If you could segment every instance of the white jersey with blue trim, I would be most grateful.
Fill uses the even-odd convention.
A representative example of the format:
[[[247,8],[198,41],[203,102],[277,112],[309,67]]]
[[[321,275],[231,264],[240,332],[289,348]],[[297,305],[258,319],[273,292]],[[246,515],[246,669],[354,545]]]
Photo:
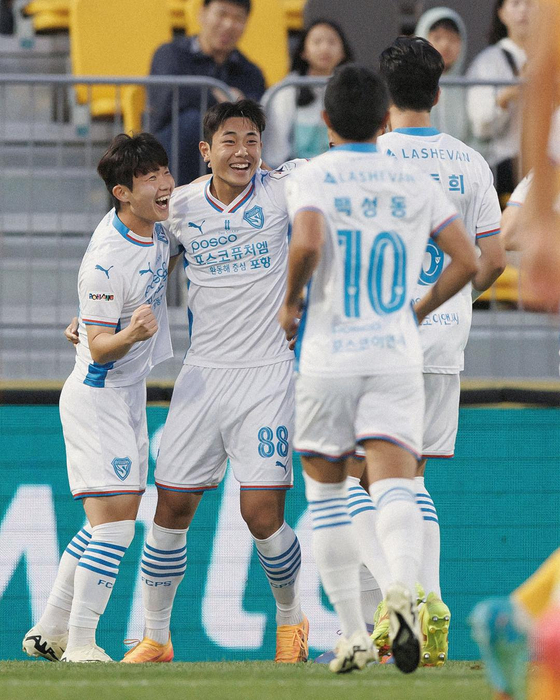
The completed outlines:
[[[468,233],[474,243],[482,238],[499,234],[501,213],[498,197],[494,187],[492,171],[481,155],[458,139],[432,128],[416,127],[395,130],[378,138],[378,145],[381,150],[398,159],[419,167],[436,181],[459,212]],[[464,369],[464,351],[469,335],[472,317],[471,283],[429,315],[424,321],[421,328],[421,336],[424,353],[424,370],[428,373],[454,374]],[[416,292],[416,299],[422,298],[436,281],[450,260],[434,242],[429,242]]]
[[[169,256],[169,240],[161,224],[155,224],[153,238],[139,236],[126,227],[113,209],[105,216],[94,232],[81,264],[78,277],[79,311],[79,333],[80,341],[76,348],[77,352],[74,374],[87,385],[95,387],[119,387],[134,384],[146,377],[153,366],[173,356],[167,314],[166,296]],[[119,360],[103,364],[95,363],[90,354],[86,326],[91,325],[102,326],[120,331],[128,326],[133,312],[143,304],[150,304],[158,324],[158,331],[149,339],[135,343],[127,354]]]
[[[457,217],[457,210],[429,177],[417,169],[377,152],[375,145],[368,143],[356,143],[337,147],[316,158],[294,175],[286,187],[290,216],[293,220],[299,211],[314,210],[323,214],[326,222],[326,236],[319,264],[309,284],[305,311],[301,321],[296,348],[299,372],[306,375],[323,376],[365,376],[419,371],[422,366],[422,354],[417,323],[411,306],[428,238],[436,239],[440,232]]]
[[[166,225],[172,244],[172,255],[182,249],[188,284],[188,310],[190,333],[190,345],[184,360],[185,364],[207,367],[233,368],[262,366],[293,359],[293,353],[289,348],[277,318],[285,291],[286,279],[289,221],[284,191],[286,182],[305,160],[288,161],[275,171],[258,170],[244,191],[227,206],[211,195],[211,180],[177,188],[171,197],[170,215]]]

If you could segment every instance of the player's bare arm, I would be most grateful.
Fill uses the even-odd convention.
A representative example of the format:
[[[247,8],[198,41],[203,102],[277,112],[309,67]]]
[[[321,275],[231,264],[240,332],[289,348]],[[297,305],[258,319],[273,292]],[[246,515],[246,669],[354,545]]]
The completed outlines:
[[[503,272],[506,266],[506,259],[504,246],[502,236],[499,234],[479,239],[477,245],[481,253],[478,261],[479,269],[472,281],[473,288],[479,292],[487,290]]]
[[[521,207],[507,206],[503,212],[501,222],[501,234],[506,251],[521,251],[524,246],[523,242],[522,229],[520,225],[521,217]]]
[[[67,340],[76,346],[80,342],[78,332],[78,318],[74,317],[64,331],[64,335]]]
[[[325,221],[323,215],[316,211],[301,211],[295,216],[289,252],[287,289],[283,305],[279,314],[279,321],[289,341],[296,335],[301,306],[301,296],[305,286],[309,281],[319,262],[325,234]]]
[[[437,241],[440,248],[451,257],[451,262],[444,270],[434,286],[430,290],[413,308],[420,323],[426,316],[457,293],[470,281],[474,278],[478,271],[477,256],[474,245],[469,238],[462,222],[456,218],[439,235]]]
[[[117,333],[104,327],[93,325],[87,327],[89,348],[94,361],[101,364],[118,360],[125,356],[130,350],[134,344],[151,338],[158,331],[158,324],[150,305],[144,303],[133,312],[130,323],[127,327]]]

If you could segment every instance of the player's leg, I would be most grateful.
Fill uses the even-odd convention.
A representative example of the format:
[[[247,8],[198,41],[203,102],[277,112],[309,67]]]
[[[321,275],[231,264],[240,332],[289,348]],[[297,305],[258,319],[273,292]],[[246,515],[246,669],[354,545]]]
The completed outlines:
[[[169,628],[175,595],[187,569],[187,532],[204,491],[216,488],[223,477],[226,461],[219,425],[219,393],[229,370],[212,370],[185,365],[176,382],[168,415],[162,435],[155,473],[155,479],[158,490],[158,499],[154,522],[147,535],[143,550],[141,566],[141,582],[145,621],[143,640],[125,655],[123,663],[168,662],[174,657]]]
[[[333,379],[298,376],[296,398],[297,402],[295,448],[300,452],[305,473],[306,495],[311,515],[314,558],[324,589],[340,620],[342,636],[335,650],[335,657],[328,666],[334,672],[344,672],[363,667],[377,656],[367,631],[361,609],[359,574],[361,558],[349,511],[345,459],[354,452],[355,441],[354,420],[356,405],[361,389],[361,378]]]
[[[224,390],[224,412],[229,417],[224,424],[224,441],[235,477],[240,483],[240,497],[241,513],[253,537],[261,565],[269,582],[276,604],[277,635],[276,640],[276,662],[295,663],[308,660],[308,622],[301,608],[299,590],[299,576],[301,561],[300,544],[294,531],[284,519],[285,492],[292,487],[292,455],[291,444],[294,416],[294,386],[292,361],[256,368],[235,370],[231,383]]]

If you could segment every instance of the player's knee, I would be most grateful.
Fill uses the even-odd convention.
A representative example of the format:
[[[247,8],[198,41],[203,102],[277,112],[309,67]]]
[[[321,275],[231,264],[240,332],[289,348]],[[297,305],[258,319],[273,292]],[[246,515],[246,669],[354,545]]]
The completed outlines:
[[[250,532],[257,539],[267,539],[280,529],[284,521],[284,516],[272,510],[261,510],[256,508],[252,508],[242,511],[242,516],[247,525]]]
[[[158,490],[158,500],[155,517],[155,521],[162,527],[169,528],[184,528],[189,526],[192,520],[201,497],[199,494],[181,494]]]

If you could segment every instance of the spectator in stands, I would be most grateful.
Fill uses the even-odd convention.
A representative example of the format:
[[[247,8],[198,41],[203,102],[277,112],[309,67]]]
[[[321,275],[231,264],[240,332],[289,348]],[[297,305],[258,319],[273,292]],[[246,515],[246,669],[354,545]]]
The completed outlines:
[[[245,97],[257,100],[261,99],[265,87],[263,74],[259,68],[248,60],[236,47],[244,31],[251,8],[251,0],[205,0],[200,15],[201,30],[198,36],[181,38],[159,47],[154,55],[151,68],[151,75],[207,76],[218,79],[230,86],[231,92],[238,98]],[[198,144],[201,139],[201,90],[197,88],[181,88],[178,92],[178,108],[179,112],[178,139],[179,146],[178,163],[173,163],[173,131],[172,126],[173,104],[173,90],[168,87],[150,88],[150,106],[151,112],[150,129],[157,137],[170,155],[175,177],[178,185],[193,181],[200,173],[200,160]],[[212,90],[208,102],[209,106],[225,100],[227,96]]]
[[[464,70],[467,50],[467,33],[465,23],[458,13],[448,7],[438,7],[429,10],[422,15],[416,27],[415,34],[420,37],[427,39],[438,51],[442,56],[445,65],[443,77],[453,77],[462,75]],[[447,133],[463,141],[468,140],[468,122],[465,111],[464,88],[457,86],[442,86],[440,96],[438,101],[431,111],[431,124],[440,131]]]
[[[328,149],[327,129],[322,119],[323,101],[325,86],[313,88],[307,87],[299,88],[291,87],[283,89],[273,99],[267,114],[267,129],[265,133],[265,143],[264,158],[268,164],[276,166],[294,157],[309,158],[324,152]],[[353,60],[353,52],[341,29],[336,23],[321,19],[312,23],[302,35],[295,51],[289,77],[298,76],[330,76],[335,68],[339,65]]]
[[[14,0],[0,0],[0,34],[5,35],[10,35],[14,33],[14,19],[12,5]]]
[[[520,86],[498,88],[482,86],[470,89],[467,98],[467,108],[473,135],[482,143],[478,144],[490,165],[496,169],[496,187],[500,195],[511,194],[518,181],[518,169],[517,162],[520,146]],[[526,47],[529,37],[533,0],[497,0],[495,7],[490,37],[490,45],[475,58],[467,74],[469,78],[490,81],[515,79],[521,75],[527,60]]]

